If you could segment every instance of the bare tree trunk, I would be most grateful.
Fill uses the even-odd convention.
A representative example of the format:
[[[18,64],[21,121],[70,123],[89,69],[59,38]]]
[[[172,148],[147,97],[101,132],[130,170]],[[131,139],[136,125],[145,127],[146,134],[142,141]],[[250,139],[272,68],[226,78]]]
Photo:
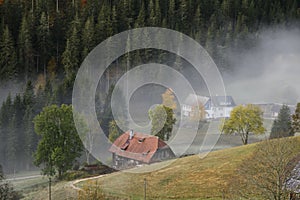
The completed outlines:
[[[248,137],[249,133],[247,131],[246,133],[244,146],[245,145],[249,144],[248,143]]]

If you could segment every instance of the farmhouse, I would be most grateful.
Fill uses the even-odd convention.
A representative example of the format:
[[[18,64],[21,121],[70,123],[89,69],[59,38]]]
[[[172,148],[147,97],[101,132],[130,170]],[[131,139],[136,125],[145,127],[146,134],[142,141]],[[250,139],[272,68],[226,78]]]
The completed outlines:
[[[233,96],[212,96],[209,100],[205,106],[206,116],[207,119],[223,118],[223,117],[227,118],[230,117],[230,114],[233,109],[236,105],[232,97]]]
[[[131,130],[124,133],[116,139],[112,145],[109,150],[112,153],[113,167],[117,169],[124,169],[136,166],[142,164],[148,164],[165,160],[170,159],[175,157],[175,155],[169,146],[163,141],[156,136],[149,135],[141,133],[135,132]]]
[[[300,200],[300,160],[298,163],[292,171],[290,177],[286,183],[286,187],[290,192],[290,200]]]
[[[214,96],[208,97],[191,94],[186,98],[186,99],[183,105],[182,106],[182,112],[183,116],[187,117],[191,117],[193,107],[197,106],[199,107],[204,106],[205,114],[205,118],[208,119],[213,119],[226,117],[230,117],[230,113],[232,110],[236,105],[232,97],[233,96]]]

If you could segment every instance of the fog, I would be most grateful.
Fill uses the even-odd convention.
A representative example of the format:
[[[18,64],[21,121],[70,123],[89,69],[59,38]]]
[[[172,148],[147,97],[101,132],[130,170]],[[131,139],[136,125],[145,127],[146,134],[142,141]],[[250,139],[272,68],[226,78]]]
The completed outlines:
[[[270,29],[259,32],[256,37],[258,38],[258,42],[252,49],[248,50],[241,49],[235,53],[231,53],[230,58],[234,70],[228,73],[223,73],[224,80],[227,94],[232,95],[237,103],[279,103],[294,104],[300,100],[300,29],[294,29],[290,30]]]
[[[13,101],[13,98],[16,94],[21,92],[22,88],[22,84],[20,83],[16,83],[16,81],[8,81],[4,83],[1,83],[0,88],[0,102],[2,106],[2,102],[5,101],[9,94],[11,95]]]

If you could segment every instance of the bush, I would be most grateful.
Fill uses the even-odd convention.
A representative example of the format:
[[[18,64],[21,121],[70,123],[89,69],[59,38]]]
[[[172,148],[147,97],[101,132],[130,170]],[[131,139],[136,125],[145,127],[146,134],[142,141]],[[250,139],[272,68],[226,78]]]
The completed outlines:
[[[8,183],[2,180],[1,182],[0,180],[0,200],[16,200],[21,199],[21,195],[15,191],[14,190],[12,186]]]
[[[77,179],[91,177],[91,175],[85,171],[69,171],[67,172],[63,175],[62,180],[71,181]]]

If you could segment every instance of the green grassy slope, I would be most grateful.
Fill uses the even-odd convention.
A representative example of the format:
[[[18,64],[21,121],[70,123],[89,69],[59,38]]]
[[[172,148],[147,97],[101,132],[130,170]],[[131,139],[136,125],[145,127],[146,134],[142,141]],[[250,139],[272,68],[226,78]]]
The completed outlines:
[[[91,181],[85,181],[75,185],[82,188],[91,188],[95,186],[95,182],[111,199],[143,199],[144,195],[144,180],[146,177],[147,183],[147,199],[161,199],[165,200],[170,199],[224,199],[227,195],[237,169],[244,159],[248,159],[254,151],[257,143],[244,146],[235,147],[227,149],[212,152],[202,159],[197,155],[186,157],[171,161],[156,164],[129,170],[125,172],[117,172]],[[57,199],[75,199],[78,192],[74,191],[70,188],[70,182],[57,183],[53,188],[53,196]],[[30,199],[47,199],[47,189],[30,194]],[[159,170],[147,173],[137,173],[157,166],[164,165],[165,167]],[[300,143],[300,137],[292,137],[291,139],[296,140]]]
[[[121,199],[143,199],[144,183],[144,178],[147,178],[147,199],[222,199],[226,194],[234,176],[236,170],[243,160],[249,158],[255,149],[256,144],[251,144],[249,145],[243,146],[212,152],[202,159],[198,155],[182,158],[170,163],[171,164],[161,170],[148,173],[140,173],[120,172],[116,173],[97,179],[97,184],[101,186],[105,193],[115,196],[121,197]],[[90,181],[85,183],[81,183],[80,186],[84,184],[87,186],[93,183]],[[300,145],[300,137],[295,137],[299,142]]]

